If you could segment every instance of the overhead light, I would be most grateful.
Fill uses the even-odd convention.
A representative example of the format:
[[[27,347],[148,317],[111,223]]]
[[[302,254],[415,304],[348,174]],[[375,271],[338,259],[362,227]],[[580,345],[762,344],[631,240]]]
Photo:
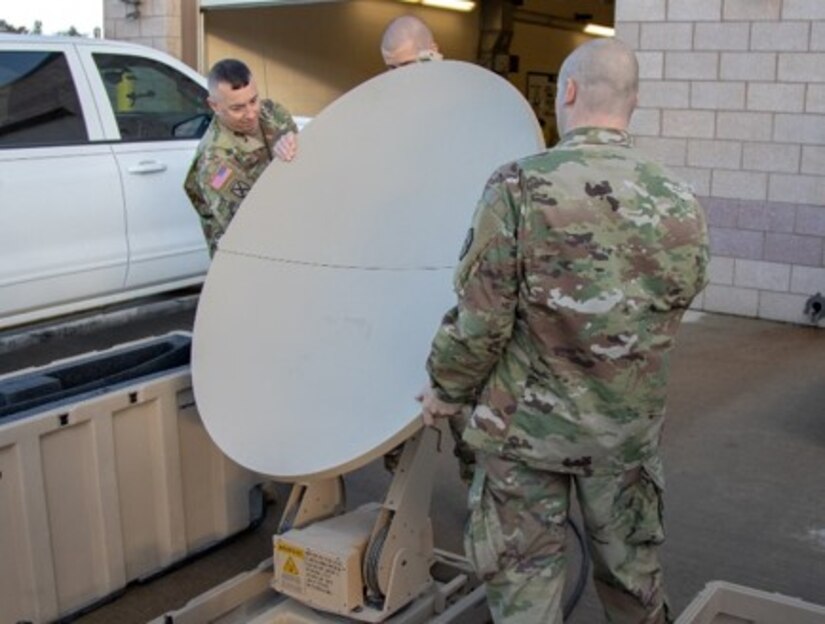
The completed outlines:
[[[401,0],[410,3],[419,3],[425,6],[468,12],[474,9],[476,4],[473,0]]]
[[[596,24],[588,23],[584,29],[584,33],[596,36],[607,37],[611,37],[615,36],[615,29],[611,27],[608,27]]]

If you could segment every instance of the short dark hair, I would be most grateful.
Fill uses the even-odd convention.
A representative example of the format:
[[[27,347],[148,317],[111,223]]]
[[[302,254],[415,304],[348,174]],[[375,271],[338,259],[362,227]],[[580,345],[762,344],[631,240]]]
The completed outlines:
[[[246,64],[239,60],[235,59],[224,59],[214,64],[211,69],[208,75],[208,88],[212,93],[219,83],[229,84],[233,90],[241,89],[249,85],[251,78],[251,72]]]

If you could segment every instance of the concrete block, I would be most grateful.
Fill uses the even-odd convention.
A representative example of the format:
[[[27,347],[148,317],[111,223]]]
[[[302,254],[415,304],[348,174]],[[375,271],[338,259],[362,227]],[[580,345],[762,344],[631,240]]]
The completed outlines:
[[[695,195],[705,197],[710,194],[710,185],[711,173],[710,169],[706,169],[690,167],[683,167],[669,166],[670,171],[690,186]]]
[[[158,37],[154,39],[154,47],[163,51],[179,59],[182,57],[182,41],[180,37]]]
[[[711,258],[708,268],[708,279],[711,284],[724,285],[734,285],[734,276],[735,258],[713,255]]]
[[[816,19],[825,20],[825,4],[820,0],[784,0],[782,15],[782,20],[792,20],[796,19],[803,20],[812,20]]]
[[[767,198],[768,175],[764,173],[724,170],[718,169],[713,171],[712,178],[711,194],[716,197],[741,199],[762,200]]]
[[[758,317],[764,319],[799,324],[809,325],[810,322],[804,314],[804,308],[807,297],[788,293],[761,292],[759,302]]]
[[[778,66],[778,80],[784,82],[825,82],[825,53],[779,53]]]
[[[746,113],[718,112],[717,117],[717,123],[716,138],[725,139],[734,139],[760,141],[770,141],[773,137],[773,115],[769,113]]]
[[[695,297],[689,306],[690,310],[698,311],[704,309],[704,289]],[[683,322],[690,322],[687,316],[683,318]]]
[[[711,254],[736,258],[759,260],[763,259],[765,235],[763,232],[721,228],[710,226],[709,230]]]
[[[655,137],[640,137],[635,140],[636,147],[646,154],[652,159],[667,165],[681,166],[685,165],[687,147],[687,139],[679,139]]]
[[[782,263],[818,267],[822,265],[823,245],[823,238],[814,236],[808,236],[780,233],[765,233],[763,260]]]
[[[667,17],[668,21],[688,21],[692,22],[707,21],[720,21],[722,14],[721,8],[722,4],[722,0],[669,0],[668,4]]]
[[[687,164],[691,166],[701,166],[713,168],[734,169],[740,168],[742,156],[742,143],[733,141],[726,141],[691,139],[688,143],[688,149]]]
[[[769,51],[807,51],[810,31],[810,22],[754,22],[751,31],[751,49]]]
[[[139,20],[141,31],[141,36],[159,38],[173,36],[180,36],[180,19],[163,16],[157,16],[153,17],[146,17]]]
[[[811,39],[810,44],[810,51],[825,51],[825,21],[817,21],[812,23]]]
[[[703,310],[711,312],[717,312],[742,316],[755,317],[758,311],[758,290],[737,288],[732,286],[710,285],[705,290],[704,305]]]
[[[639,64],[639,78],[642,80],[650,79],[657,80],[662,80],[664,73],[664,54],[661,52],[636,52],[636,56]]]
[[[747,96],[747,109],[757,111],[792,112],[804,112],[805,104],[805,84],[763,83],[755,82],[748,85]]]
[[[640,24],[636,22],[619,22],[617,21],[615,25],[615,34],[616,38],[620,39],[635,49],[638,49],[639,45]]]
[[[729,110],[743,110],[745,103],[745,82],[730,82],[698,81],[691,84],[691,98],[690,107],[696,109]]]
[[[746,22],[732,23],[699,23],[695,24],[694,50],[713,50],[717,51],[734,50],[740,50],[744,51],[749,49],[750,35],[750,24]]]
[[[678,108],[685,109],[689,107],[689,98],[690,84],[685,81],[656,81],[642,80],[639,84],[639,106],[646,108]]]
[[[710,197],[706,197],[702,199],[702,204],[705,209],[709,226],[714,226],[720,228],[736,228],[739,210],[739,201],[729,199]]]
[[[806,103],[806,112],[811,113],[825,113],[825,84],[808,84],[807,88]]]
[[[662,135],[669,137],[713,138],[714,134],[715,116],[712,111],[665,110],[662,113]]]
[[[776,79],[776,67],[777,57],[776,53],[752,52],[721,52],[720,75],[722,80],[772,81]]]
[[[825,202],[825,179],[816,176],[785,174],[775,173],[770,175],[769,199],[772,201],[802,204],[821,204]]]
[[[723,20],[743,20],[747,21],[768,20],[778,20],[780,16],[780,10],[782,6],[782,0],[724,0],[723,11]]]
[[[791,173],[799,173],[800,163],[801,146],[794,144],[766,143],[745,143],[743,149],[743,169],[768,172]]]
[[[791,281],[790,291],[793,293],[812,295],[818,292],[825,294],[825,268],[797,266],[792,266]]]
[[[717,78],[719,74],[719,54],[715,52],[665,52],[665,78],[680,80],[712,80]]]
[[[800,234],[821,236],[825,238],[825,206],[819,205],[801,205],[797,207],[796,222],[796,232]]]
[[[155,16],[181,17],[181,0],[141,0],[139,9],[142,17]]]
[[[629,128],[630,133],[636,136],[659,136],[661,132],[661,113],[660,109],[649,109],[637,108],[632,115],[631,122]]]
[[[735,259],[734,285],[739,287],[780,292],[788,292],[790,285],[791,267],[786,264],[740,259]]]
[[[813,146],[802,146],[802,150],[801,173],[815,175],[825,175],[825,147]]]
[[[640,34],[640,50],[691,50],[693,41],[693,24],[689,23],[642,23]]]
[[[127,11],[126,6],[121,0],[106,0],[104,4],[104,19],[107,20],[111,19],[112,20],[125,19],[126,13]]]
[[[825,145],[825,115],[793,114],[776,114],[774,120],[773,140],[778,142],[806,144],[811,145]]]
[[[666,4],[665,0],[616,0],[615,20],[617,23],[627,21],[634,22],[657,21],[661,22],[666,20]]]
[[[140,36],[140,23],[136,20],[119,19],[115,20],[114,29],[114,38],[116,39],[125,40]]]
[[[763,202],[739,201],[736,227],[742,229],[789,233],[793,233],[796,221],[796,204],[775,202]]]

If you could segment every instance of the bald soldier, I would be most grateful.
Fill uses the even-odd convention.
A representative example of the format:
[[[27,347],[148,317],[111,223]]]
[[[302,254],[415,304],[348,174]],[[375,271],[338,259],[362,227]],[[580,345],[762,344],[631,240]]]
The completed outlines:
[[[477,451],[477,465],[469,496],[470,516],[465,536],[466,554],[485,583],[491,611],[496,623],[562,623],[561,602],[565,571],[565,525],[574,484],[593,555],[595,583],[609,622],[657,624],[670,621],[657,551],[664,540],[662,521],[663,473],[658,451],[664,418],[668,360],[682,315],[705,284],[709,250],[703,212],[688,187],[661,166],[634,149],[626,129],[637,99],[638,67],[634,52],[620,41],[606,39],[587,43],[568,56],[560,70],[556,111],[561,141],[555,148],[503,166],[487,181],[454,278],[458,304],[446,314],[434,339],[427,364],[432,386],[420,395],[425,423],[453,413],[466,403],[474,406],[464,440]]]
[[[429,27],[419,18],[409,15],[405,15],[395,19],[388,24],[382,37],[381,54],[389,70],[419,62],[442,59]],[[471,481],[475,466],[474,452],[462,439],[467,417],[466,411],[454,414],[449,419],[449,426],[454,442],[454,453],[459,463],[459,475],[462,481],[467,484]],[[399,446],[385,455],[385,465],[388,470],[395,472],[403,446]]]
[[[183,187],[199,215],[211,257],[216,252],[219,238],[224,234],[242,201],[273,158],[289,161],[297,154],[297,128],[289,111],[281,105],[259,96],[256,84],[248,67],[240,60],[226,59],[215,63],[208,76],[209,104],[215,114],[198,147]]]
[[[432,60],[441,60],[442,56],[439,52],[438,47],[428,26],[420,19],[411,15],[403,15],[390,22],[383,35],[381,45],[382,56],[388,69],[394,69],[417,62]]]

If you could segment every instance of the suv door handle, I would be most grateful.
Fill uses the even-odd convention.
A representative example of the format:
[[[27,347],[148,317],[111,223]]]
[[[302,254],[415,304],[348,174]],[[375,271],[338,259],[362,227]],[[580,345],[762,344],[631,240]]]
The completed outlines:
[[[161,172],[166,170],[167,168],[166,164],[156,161],[142,161],[135,165],[129,166],[127,169],[128,172],[134,174],[143,174]]]

